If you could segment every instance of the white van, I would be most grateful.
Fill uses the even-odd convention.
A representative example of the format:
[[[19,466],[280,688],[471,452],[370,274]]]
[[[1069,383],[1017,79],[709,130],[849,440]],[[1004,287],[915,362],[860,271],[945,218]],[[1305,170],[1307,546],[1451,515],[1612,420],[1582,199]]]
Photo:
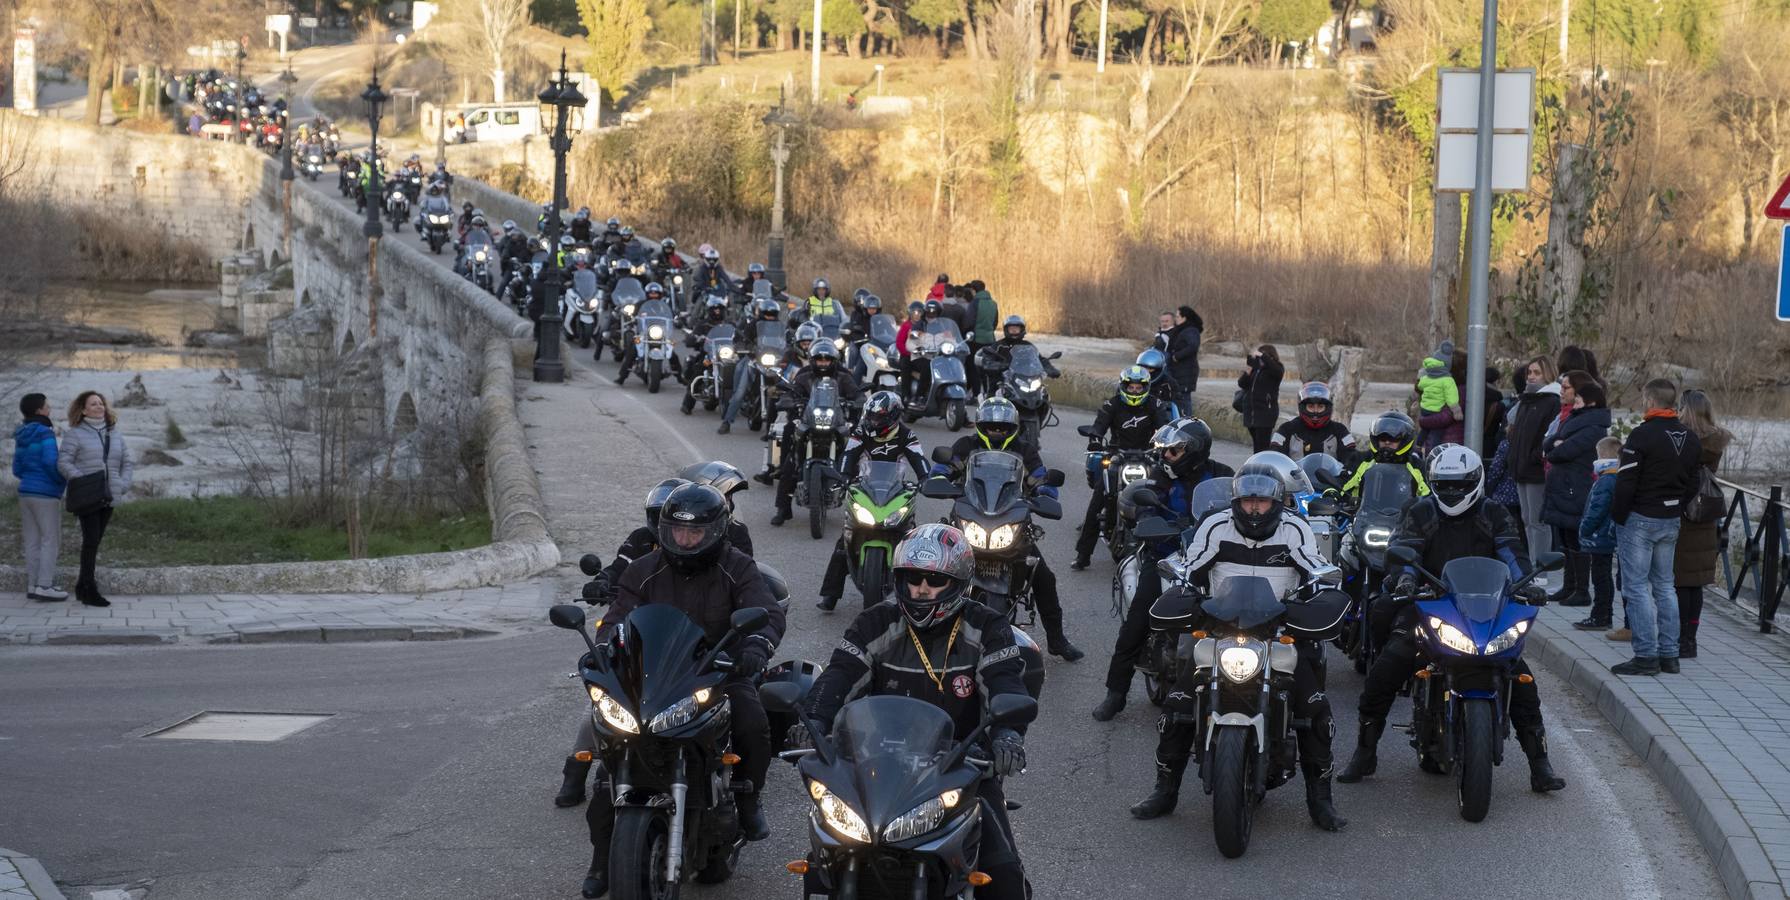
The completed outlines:
[[[539,104],[474,104],[453,108],[447,123],[446,137],[449,142],[498,142],[519,140],[525,137],[542,133]]]

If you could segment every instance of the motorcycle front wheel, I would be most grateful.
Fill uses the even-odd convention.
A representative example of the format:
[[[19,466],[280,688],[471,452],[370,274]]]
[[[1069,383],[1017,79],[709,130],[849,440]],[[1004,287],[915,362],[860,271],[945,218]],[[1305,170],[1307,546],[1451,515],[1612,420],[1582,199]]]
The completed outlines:
[[[610,891],[614,900],[674,900],[679,896],[680,883],[667,882],[666,875],[669,847],[669,820],[666,811],[651,808],[631,807],[618,810],[611,846],[610,869]]]
[[[949,432],[959,432],[967,423],[963,400],[949,400],[944,415],[944,422]]]
[[[861,590],[864,608],[868,608],[883,601],[886,590],[886,561],[885,550],[880,547],[869,548],[865,553],[861,569]]]
[[[807,505],[809,513],[811,539],[820,540],[824,536],[825,516],[827,511],[826,488],[821,478],[809,479],[807,486]]]
[[[1459,812],[1464,820],[1477,823],[1484,820],[1489,811],[1493,778],[1494,743],[1497,739],[1497,718],[1492,701],[1485,699],[1467,699],[1462,704],[1460,751],[1456,764]]]
[[[1212,782],[1214,837],[1221,854],[1227,858],[1240,858],[1248,849],[1255,805],[1249,797],[1251,778],[1250,769],[1254,756],[1249,745],[1252,732],[1242,727],[1224,727],[1219,730],[1215,740]]]
[[[654,359],[649,361],[647,372],[647,385],[649,393],[655,394],[659,392],[664,373],[664,360]]]

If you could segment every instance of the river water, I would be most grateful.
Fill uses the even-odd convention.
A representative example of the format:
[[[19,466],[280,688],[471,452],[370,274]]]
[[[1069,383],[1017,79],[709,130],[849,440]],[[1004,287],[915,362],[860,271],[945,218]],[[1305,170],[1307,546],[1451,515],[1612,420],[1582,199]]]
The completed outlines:
[[[25,317],[39,317],[104,330],[107,334],[71,332],[72,349],[67,340],[47,342],[43,347],[26,350],[22,355],[26,363],[84,370],[133,372],[175,369],[236,369],[259,364],[260,348],[214,347],[188,347],[188,336],[195,332],[234,329],[234,311],[221,309],[216,285],[67,282],[48,285],[36,302],[19,311]]]

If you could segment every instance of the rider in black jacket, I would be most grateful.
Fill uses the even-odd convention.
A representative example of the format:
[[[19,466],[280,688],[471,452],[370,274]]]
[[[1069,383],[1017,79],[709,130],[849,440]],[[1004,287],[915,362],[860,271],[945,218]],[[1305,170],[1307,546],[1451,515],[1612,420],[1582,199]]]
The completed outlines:
[[[956,528],[929,523],[916,529],[892,553],[895,602],[872,605],[854,620],[809,694],[808,717],[823,729],[830,729],[837,714],[849,700],[872,695],[901,695],[933,703],[952,717],[959,741],[979,727],[991,697],[1002,694],[1026,695],[1024,664],[1006,616],[967,599],[974,561],[968,542]],[[1007,812],[1001,779],[1025,770],[1024,734],[1012,728],[995,728],[984,749],[996,776],[981,781],[982,821],[989,826],[982,832],[977,868],[993,877],[991,883],[975,890],[979,900],[1021,900],[1029,895]],[[805,726],[797,725],[789,743],[798,747],[808,742]]]
[[[1117,392],[1103,404],[1097,413],[1087,447],[1089,452],[1101,450],[1140,450],[1149,448],[1151,437],[1159,428],[1173,420],[1169,407],[1151,396],[1151,380],[1146,370],[1134,365],[1122,371]],[[1111,501],[1105,490],[1105,480],[1096,472],[1089,476],[1092,491],[1076,546],[1076,557],[1071,566],[1072,570],[1081,571],[1089,567],[1091,554],[1102,532],[1112,534],[1113,522],[1106,521]]]
[[[926,478],[928,467],[920,441],[902,420],[903,405],[898,395],[890,391],[881,391],[869,396],[860,420],[848,439],[840,470],[848,479],[857,478],[861,465],[868,462],[907,462],[919,480]],[[824,611],[832,611],[843,593],[848,567],[842,535],[834,547],[823,581],[817,606]],[[866,605],[880,602],[880,598],[867,598]]]
[[[781,471],[777,484],[776,509],[771,521],[772,526],[780,526],[793,516],[791,506],[793,493],[799,476],[800,462],[794,458],[798,430],[792,426],[800,417],[815,384],[822,378],[833,378],[838,386],[839,398],[842,404],[854,404],[862,399],[862,390],[848,369],[839,364],[837,348],[826,339],[811,340],[809,362],[791,379],[789,392],[780,400],[780,405],[790,417],[784,429]]]

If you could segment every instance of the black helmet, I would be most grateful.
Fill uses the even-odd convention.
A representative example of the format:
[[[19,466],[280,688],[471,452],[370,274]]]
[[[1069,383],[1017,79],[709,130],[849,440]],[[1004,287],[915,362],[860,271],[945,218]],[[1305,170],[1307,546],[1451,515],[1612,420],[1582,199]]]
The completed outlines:
[[[1024,318],[1015,314],[1007,317],[1004,321],[1002,327],[1003,336],[1010,339],[1023,339],[1027,333],[1027,327]],[[1014,334],[1011,329],[1018,328],[1018,333]]]
[[[665,479],[649,490],[645,500],[645,511],[649,528],[657,529],[662,508],[670,494],[677,488],[689,483],[684,477]]]
[[[895,547],[890,560],[896,602],[909,626],[917,630],[926,631],[952,621],[967,601],[967,586],[973,574],[974,561],[970,546],[962,533],[952,526],[934,523],[919,526]],[[932,597],[921,599],[911,595],[914,582],[923,581],[938,591]]]
[[[693,571],[712,564],[718,558],[725,543],[730,519],[728,502],[721,492],[705,484],[686,484],[673,490],[662,507],[657,529],[658,543],[666,558],[675,566],[686,571]]]
[[[1232,479],[1231,513],[1233,526],[1244,537],[1254,540],[1264,540],[1272,536],[1278,528],[1284,506],[1283,502],[1286,486],[1274,470],[1267,465],[1246,463]],[[1258,514],[1245,511],[1244,500],[1268,500],[1269,506],[1266,511]]]
[[[1417,429],[1411,419],[1403,413],[1390,410],[1376,420],[1370,432],[1370,444],[1375,461],[1385,463],[1403,463],[1413,450]]]
[[[1176,478],[1188,477],[1208,461],[1212,443],[1212,435],[1207,425],[1197,418],[1183,417],[1160,427],[1152,437],[1152,447],[1159,455],[1163,463]]]
[[[710,294],[706,303],[705,308],[710,324],[718,324],[724,321],[728,306],[726,298],[717,294]]]
[[[781,313],[780,307],[773,299],[763,298],[755,301],[755,307],[759,319],[765,321],[777,321]]]
[[[879,296],[872,294],[867,294],[862,301],[862,307],[869,313],[873,315],[879,313],[882,307],[882,302]]]
[[[621,223],[618,217],[612,217],[608,218],[605,224],[606,228],[612,231],[619,230]],[[580,209],[588,218],[588,206]]]
[[[870,295],[867,289],[860,287],[855,290],[853,294],[853,299],[854,305],[861,306],[865,298]]]
[[[904,409],[903,403],[899,395],[892,391],[884,390],[872,394],[866,402],[860,422],[860,428],[865,434],[878,441],[886,441],[897,434]]]
[[[732,507],[732,497],[735,493],[748,489],[750,482],[738,468],[722,460],[714,460],[687,466],[678,473],[681,478],[693,483],[710,486],[721,492]]]
[[[675,251],[677,246],[675,241],[673,238],[667,237],[662,240],[660,245],[663,250],[668,252]]]
[[[754,262],[749,264],[747,271],[749,275],[763,275],[767,272],[764,265],[758,262]]]
[[[931,316],[935,316],[942,313],[942,304],[936,300],[926,300],[924,307],[924,315]]]
[[[839,358],[839,352],[837,347],[829,340],[822,338],[815,338],[809,350],[811,362],[815,364],[818,370],[820,364],[823,360],[827,362],[827,368],[834,368]]]
[[[586,221],[590,218],[591,214],[588,207],[582,207],[574,214],[574,221]]]
[[[818,343],[827,343],[820,340],[820,329],[811,322],[806,322],[795,330],[794,341],[797,351],[803,355],[808,355],[813,347]]]
[[[998,450],[1006,449],[1018,435],[1020,426],[1018,410],[1011,401],[1004,397],[996,396],[983,401],[977,409],[976,429],[986,448]]]

